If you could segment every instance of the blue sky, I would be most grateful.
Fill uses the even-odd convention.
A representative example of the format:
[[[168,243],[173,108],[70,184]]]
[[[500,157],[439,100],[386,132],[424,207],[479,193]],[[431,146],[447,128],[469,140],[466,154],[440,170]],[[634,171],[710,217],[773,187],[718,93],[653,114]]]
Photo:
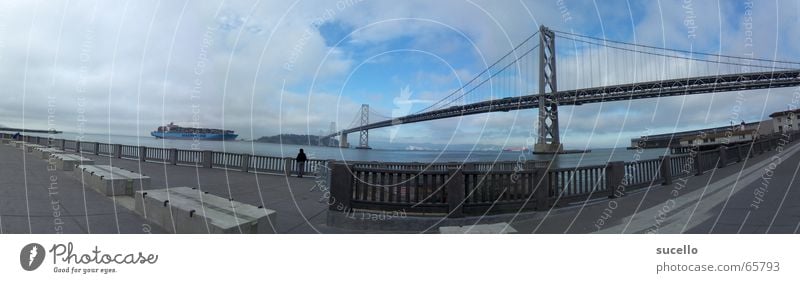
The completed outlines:
[[[387,117],[421,109],[451,92],[538,29],[539,25],[596,37],[673,48],[743,56],[753,51],[755,56],[800,62],[800,21],[800,5],[795,1],[760,1],[750,6],[744,1],[616,1],[384,1],[380,0],[346,1],[77,1],[20,1],[0,3],[0,89],[10,98],[0,106],[0,125],[78,131],[78,117],[87,117],[83,130],[98,133],[145,135],[159,124],[199,122],[202,126],[235,129],[245,138],[284,133],[326,133],[331,122],[348,125],[363,102]],[[561,108],[562,138],[569,148],[627,146],[631,138],[650,132],[657,133],[728,124],[733,116],[749,121],[764,119],[771,112],[785,109],[795,89],[776,90],[597,104]],[[398,143],[475,143],[522,147],[534,129],[536,109],[442,120],[372,131],[371,140]],[[410,102],[411,109],[397,103],[399,97]],[[50,126],[47,118],[49,109],[56,113]]]

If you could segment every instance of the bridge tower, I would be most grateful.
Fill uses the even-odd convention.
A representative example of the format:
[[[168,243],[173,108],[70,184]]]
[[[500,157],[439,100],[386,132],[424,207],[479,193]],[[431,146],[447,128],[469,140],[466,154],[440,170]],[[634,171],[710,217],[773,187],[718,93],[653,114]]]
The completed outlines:
[[[362,129],[360,132],[359,146],[355,147],[358,149],[372,149],[369,146],[369,135],[368,130]],[[369,104],[362,104],[361,111],[360,126],[364,126],[369,124]]]
[[[540,37],[539,60],[539,90],[538,99],[539,105],[538,120],[539,124],[538,135],[538,140],[534,147],[533,153],[541,153],[545,154],[562,152],[563,148],[559,138],[558,113],[558,103],[556,95],[557,91],[555,35],[553,31],[542,25],[539,33]]]
[[[328,141],[328,146],[331,147],[335,147],[335,140],[332,136],[336,133],[336,122],[331,122],[330,125],[329,135],[331,135],[331,136]]]

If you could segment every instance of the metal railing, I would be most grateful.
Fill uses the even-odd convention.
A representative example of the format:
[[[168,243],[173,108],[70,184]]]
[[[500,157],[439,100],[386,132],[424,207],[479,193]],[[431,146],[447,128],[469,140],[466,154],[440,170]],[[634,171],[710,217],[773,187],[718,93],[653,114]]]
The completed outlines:
[[[572,168],[564,168],[552,169],[547,172],[548,176],[549,191],[552,192],[551,197],[556,197],[565,200],[586,198],[595,195],[600,192],[604,192],[608,189],[605,183],[606,177],[606,165],[600,165],[598,166],[591,166]]]
[[[147,162],[156,162],[176,165],[239,170],[247,172],[283,174],[291,175],[296,173],[299,165],[294,158],[286,158],[225,152],[190,150],[169,148],[138,146],[59,139],[50,139],[45,137],[21,135],[18,140],[53,147],[66,151],[79,152],[86,154],[91,154]],[[303,165],[306,172],[311,175],[328,164],[329,160],[309,159]],[[0,133],[0,139],[12,139],[12,134]]]
[[[694,151],[690,149],[685,153],[632,162],[611,162],[605,165],[570,168],[548,168],[547,163],[524,162],[472,163],[445,163],[433,164],[411,163],[353,162],[335,162],[330,165],[330,210],[348,212],[358,209],[389,212],[399,210],[451,217],[532,210],[542,210],[600,197],[620,197],[630,190],[671,184],[674,178],[697,175],[742,161],[751,156],[776,149],[800,138],[800,131],[788,134],[763,136],[751,142],[703,151]]]
[[[697,152],[690,149],[686,153],[663,156],[659,158],[632,162],[611,162],[605,165],[568,168],[550,168],[548,161],[445,163],[342,162],[312,159],[302,164],[309,175],[324,171],[330,191],[329,209],[343,211],[358,209],[444,214],[450,217],[550,208],[555,205],[594,198],[623,196],[626,190],[671,184],[673,178],[696,175],[742,161],[751,156],[774,150],[800,138],[800,132],[760,136],[754,141]],[[235,153],[136,146],[45,138],[33,136],[21,136],[19,140],[71,151],[149,162],[157,162],[178,165],[229,169],[260,173],[293,174],[301,164],[292,158],[285,158]],[[0,133],[1,139],[12,139],[10,134]]]

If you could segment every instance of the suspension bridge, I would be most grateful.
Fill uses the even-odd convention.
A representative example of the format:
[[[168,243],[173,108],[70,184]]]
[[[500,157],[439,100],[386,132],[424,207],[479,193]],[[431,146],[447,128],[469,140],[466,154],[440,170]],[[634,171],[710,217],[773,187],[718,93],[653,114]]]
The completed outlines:
[[[394,117],[383,115],[363,104],[351,123],[339,131],[332,122],[329,134],[323,138],[339,137],[339,146],[348,148],[347,134],[359,132],[359,142],[356,148],[369,149],[369,130],[420,122],[494,112],[504,112],[526,109],[538,109],[537,141],[533,153],[555,153],[564,152],[559,133],[558,107],[617,101],[749,90],[800,86],[800,63],[787,61],[699,52],[618,41],[554,30],[541,25],[539,29],[474,77],[444,97],[415,113]],[[377,122],[370,122],[370,116],[379,118]]]

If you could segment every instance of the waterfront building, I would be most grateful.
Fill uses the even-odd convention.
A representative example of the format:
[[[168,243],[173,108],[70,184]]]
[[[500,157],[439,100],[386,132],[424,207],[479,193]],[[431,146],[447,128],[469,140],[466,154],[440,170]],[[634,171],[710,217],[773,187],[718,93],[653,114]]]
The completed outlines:
[[[773,113],[769,116],[771,119],[772,125],[772,129],[774,133],[783,133],[793,131],[800,129],[800,109],[790,110],[777,112]]]

